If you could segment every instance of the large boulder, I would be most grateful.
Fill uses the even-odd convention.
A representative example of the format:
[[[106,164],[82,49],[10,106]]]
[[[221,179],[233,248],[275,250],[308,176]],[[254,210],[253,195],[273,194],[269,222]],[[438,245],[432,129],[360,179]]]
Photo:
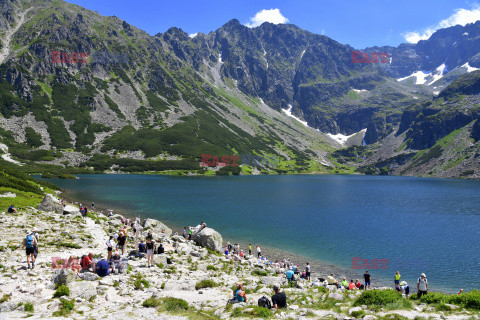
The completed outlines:
[[[75,282],[73,283],[69,286],[70,290],[70,297],[73,298],[82,298],[86,300],[88,300],[94,296],[97,295],[96,282],[86,282],[83,281],[79,282]]]
[[[94,281],[99,279],[100,278],[96,273],[90,272],[86,271],[88,272],[83,272],[79,273],[79,277],[84,280],[87,281]]]
[[[155,254],[153,258],[153,263],[156,264],[163,264],[161,265],[167,266],[167,258],[165,254]]]
[[[222,237],[218,232],[213,229],[207,227],[203,229],[199,232],[197,232],[192,236],[192,240],[197,244],[201,246],[221,253],[223,248],[222,245],[223,241]]]
[[[63,212],[63,206],[59,199],[55,198],[52,194],[46,194],[41,203],[38,205],[37,209],[43,211],[53,211],[57,213],[62,214]]]
[[[270,287],[274,284],[286,285],[287,284],[286,277],[262,277],[261,280],[262,284],[267,285],[265,286]]]
[[[57,269],[54,274],[52,278],[52,282],[56,285],[64,284],[68,284],[74,281],[76,277],[76,276],[75,272],[69,269]]]
[[[80,214],[79,208],[75,207],[71,205],[65,205],[67,206],[63,207],[63,214],[72,214],[72,215],[76,214]]]
[[[166,226],[166,225],[161,222],[157,220],[148,218],[144,222],[143,226],[145,230],[145,231],[149,231],[156,234],[160,235],[165,234],[163,235],[169,236],[172,234],[172,230]]]

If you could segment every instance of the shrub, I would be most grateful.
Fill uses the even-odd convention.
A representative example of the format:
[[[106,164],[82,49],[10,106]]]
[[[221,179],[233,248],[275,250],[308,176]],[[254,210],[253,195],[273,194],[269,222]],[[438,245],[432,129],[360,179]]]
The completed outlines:
[[[54,298],[58,298],[62,296],[69,296],[70,292],[69,288],[67,285],[63,284],[59,285],[58,284],[55,292],[53,295]]]
[[[24,306],[24,311],[27,312],[34,312],[34,308],[33,304],[29,303],[26,303]]]
[[[458,295],[450,295],[449,297],[449,301],[450,303],[462,306],[466,308],[475,309],[480,309],[480,291],[478,290],[472,290],[472,291]]]
[[[144,288],[149,288],[150,286],[149,282],[146,279],[145,280],[139,272],[134,278],[134,286],[135,290],[138,290],[142,288],[142,284]]]
[[[361,310],[357,310],[359,311],[353,311],[351,314],[353,317],[359,319],[357,318],[362,318],[366,315],[365,311]]]
[[[435,306],[435,311],[450,311],[452,310],[450,306],[449,306],[444,303],[441,303]]]
[[[251,274],[255,276],[255,275],[260,276],[266,276],[269,274],[265,271],[261,270],[253,270]]]
[[[328,289],[326,287],[320,286],[318,288],[318,292],[321,293],[328,293]]]
[[[142,304],[143,307],[149,308],[153,308],[157,307],[161,305],[161,299],[157,298],[156,298],[153,296],[145,300]]]
[[[167,297],[167,298],[162,299],[162,307],[166,309],[164,310],[171,311],[179,311],[188,310],[189,307],[187,302],[185,300],[176,298]]]
[[[207,271],[212,270],[210,271],[215,271],[219,270],[215,267],[211,265],[208,265],[206,268]]]
[[[68,300],[61,298],[60,300],[61,304],[60,309],[57,311],[53,312],[52,316],[64,317],[68,316],[71,312],[73,309],[75,304],[75,300],[74,299],[70,300]]]
[[[0,304],[4,302],[9,300],[11,296],[12,295],[4,294],[2,298],[0,300]]]
[[[372,306],[385,306],[390,303],[394,303],[403,299],[401,293],[394,291],[396,290],[389,289],[387,290],[373,290],[365,291],[355,300],[354,305],[359,306],[363,305]]]
[[[211,280],[203,280],[201,281],[196,283],[195,288],[197,290],[205,288],[210,288],[218,286],[219,285],[215,282]]]
[[[244,309],[238,308],[234,309],[231,315],[231,317],[243,317],[246,315],[250,316],[250,317],[267,319],[271,318],[273,315],[270,309],[264,307],[256,306],[251,307],[253,308]]]

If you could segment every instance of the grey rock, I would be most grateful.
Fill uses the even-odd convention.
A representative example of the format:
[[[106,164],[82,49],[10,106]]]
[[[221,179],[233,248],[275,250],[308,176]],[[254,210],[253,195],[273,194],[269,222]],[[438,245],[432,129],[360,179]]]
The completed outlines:
[[[94,281],[99,279],[100,278],[96,273],[90,272],[79,273],[80,278],[81,278],[86,281]]]
[[[165,254],[155,254],[153,258],[153,263],[156,264],[163,264],[165,267],[167,264],[167,258]]]
[[[46,194],[41,203],[38,205],[37,209],[43,211],[54,211],[54,212],[62,214],[63,212],[63,206],[60,201],[60,200],[56,198],[51,194]]]
[[[167,226],[161,222],[157,220],[148,218],[144,222],[143,228],[148,229],[153,233],[155,233],[159,235],[164,235],[169,236],[172,234],[172,230]]]
[[[207,227],[203,229],[199,232],[197,232],[192,236],[192,240],[197,244],[203,247],[205,247],[218,252],[222,252],[222,245],[223,241],[222,237],[218,232],[213,229]]]
[[[344,298],[345,297],[341,294],[333,292],[329,293],[328,297],[334,299],[338,301],[342,301]]]
[[[7,192],[3,194],[0,194],[0,198],[15,198],[16,196],[16,194],[11,192]]]
[[[96,295],[97,295],[96,284],[95,282],[75,282],[70,285],[70,297],[73,298],[81,298],[87,300]]]
[[[52,277],[52,281],[55,285],[64,284],[68,284],[74,281],[76,277],[76,273],[69,269],[58,269],[60,270],[55,270],[55,272],[53,276]]]
[[[284,277],[262,277],[261,280],[262,284],[263,284],[270,287],[271,286],[273,286],[273,284],[277,284],[284,285],[286,284],[286,278]]]
[[[78,208],[71,205],[66,205],[63,209],[63,214],[69,214],[73,215],[81,213],[80,212]]]

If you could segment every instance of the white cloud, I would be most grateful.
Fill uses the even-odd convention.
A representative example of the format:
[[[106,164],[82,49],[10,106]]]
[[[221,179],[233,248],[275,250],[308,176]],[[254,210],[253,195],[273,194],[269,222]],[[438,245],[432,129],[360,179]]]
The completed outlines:
[[[278,9],[273,9],[267,10],[265,9],[258,12],[257,12],[255,16],[250,18],[250,22],[245,25],[248,27],[253,28],[259,26],[263,23],[265,22],[269,22],[275,24],[280,24],[287,23],[289,20],[281,14],[280,10],[277,8]]]
[[[189,34],[190,39],[191,38],[195,38],[198,34],[199,33],[191,33],[193,34]]]
[[[422,31],[418,32],[408,32],[403,35],[406,41],[410,43],[416,43],[421,40],[425,40],[429,38],[436,30],[453,26],[460,25],[464,26],[469,23],[473,23],[480,19],[480,7],[477,3],[471,10],[465,9],[456,9],[454,14],[450,16],[450,17],[439,22],[437,25],[426,28]]]

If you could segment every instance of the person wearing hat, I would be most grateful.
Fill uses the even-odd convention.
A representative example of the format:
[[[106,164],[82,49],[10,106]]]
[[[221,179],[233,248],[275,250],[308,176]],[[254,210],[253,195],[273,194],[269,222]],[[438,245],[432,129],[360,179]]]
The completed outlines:
[[[425,273],[422,273],[420,277],[417,282],[417,293],[419,299],[422,295],[426,295],[428,292],[428,282]]]
[[[403,293],[404,293],[406,298],[408,299],[409,291],[409,287],[406,281],[402,281],[395,287],[396,291]]]
[[[276,309],[281,308],[286,308],[287,306],[287,298],[285,292],[282,291],[281,293],[280,289],[280,285],[278,284],[274,284],[273,287],[273,289],[275,293],[271,298],[272,302],[272,307]]]

